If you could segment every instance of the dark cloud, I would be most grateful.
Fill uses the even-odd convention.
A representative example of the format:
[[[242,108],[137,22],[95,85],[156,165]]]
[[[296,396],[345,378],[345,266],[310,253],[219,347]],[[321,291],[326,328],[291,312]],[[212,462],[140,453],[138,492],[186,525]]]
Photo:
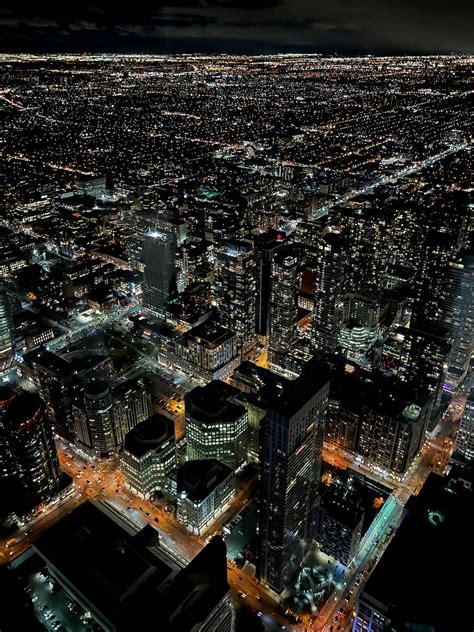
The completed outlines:
[[[151,2],[141,0],[125,3],[100,2],[79,9],[75,4],[64,2],[58,5],[49,1],[17,4],[7,0],[0,12],[0,48],[5,52],[27,50],[38,52],[62,51],[175,52],[227,52],[260,53],[296,51],[357,53],[374,52],[472,52],[473,7],[457,0],[432,2],[427,0],[281,0],[174,0]]]

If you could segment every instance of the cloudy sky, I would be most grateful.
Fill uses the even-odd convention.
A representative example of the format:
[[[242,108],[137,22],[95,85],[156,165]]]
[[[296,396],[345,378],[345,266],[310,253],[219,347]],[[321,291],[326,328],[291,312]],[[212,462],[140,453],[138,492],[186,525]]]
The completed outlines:
[[[76,3],[64,0],[59,5],[49,0],[23,1],[4,0],[0,9],[0,50],[4,52],[157,52],[224,52],[258,54],[276,52],[373,53],[473,52],[474,3],[460,0],[273,0],[171,0],[167,1],[119,0],[108,2]]]

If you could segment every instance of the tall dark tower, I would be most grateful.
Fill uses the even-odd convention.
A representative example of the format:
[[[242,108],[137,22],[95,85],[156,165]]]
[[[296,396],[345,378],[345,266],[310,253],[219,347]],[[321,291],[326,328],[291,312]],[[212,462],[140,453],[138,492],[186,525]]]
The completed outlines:
[[[256,257],[256,333],[260,336],[268,336],[269,318],[269,310],[271,287],[271,267],[272,261],[275,256],[283,247],[284,243],[280,235],[275,231],[270,231],[262,235],[258,235],[255,239]]]
[[[145,234],[143,256],[145,265],[143,287],[143,306],[153,314],[164,319],[170,311],[170,305],[177,296],[176,267],[176,237],[174,233],[161,230],[154,230]]]
[[[314,292],[314,305],[312,327],[312,347],[314,351],[320,351],[332,354],[336,349],[344,311],[345,280],[347,263],[347,244],[338,234],[329,232],[322,236],[318,244],[316,256],[313,264],[315,273]]]
[[[259,506],[259,574],[262,580],[279,594],[288,583],[302,560],[306,550],[313,537],[313,523],[317,501],[325,416],[327,406],[329,385],[327,380],[316,375],[317,369],[304,373],[285,388],[269,407],[261,428],[261,464]]]
[[[12,402],[15,396],[15,392],[8,386],[1,385],[0,388],[0,478],[9,478],[14,474],[15,470],[13,464],[10,450],[5,433],[3,422],[4,417],[9,406]]]
[[[47,416],[45,404],[42,398],[38,395],[25,392],[15,397],[8,407],[3,420],[5,436],[16,470],[15,474],[26,488],[31,506],[36,505],[51,498],[59,490],[61,474],[51,426]]]
[[[3,283],[0,283],[0,370],[8,364],[11,358],[13,351],[13,329],[11,313],[11,308],[8,296],[4,287]]]

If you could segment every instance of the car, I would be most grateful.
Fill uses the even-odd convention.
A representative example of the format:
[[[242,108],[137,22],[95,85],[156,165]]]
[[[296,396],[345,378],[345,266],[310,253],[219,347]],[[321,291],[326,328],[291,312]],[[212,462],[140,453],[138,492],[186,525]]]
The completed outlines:
[[[246,594],[240,591],[239,590],[239,594],[238,592],[240,598],[243,599],[244,599],[248,596]]]
[[[257,594],[256,597],[257,600],[259,601],[263,600],[262,599],[261,595]]]
[[[155,516],[154,521],[158,523],[159,522],[159,518],[157,516],[156,518]]]
[[[150,512],[146,512],[146,516],[149,517],[150,517]]]

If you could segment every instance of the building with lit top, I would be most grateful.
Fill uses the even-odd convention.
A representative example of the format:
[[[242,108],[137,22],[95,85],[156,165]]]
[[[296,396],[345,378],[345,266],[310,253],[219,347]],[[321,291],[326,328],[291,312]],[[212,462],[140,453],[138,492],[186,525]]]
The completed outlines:
[[[238,347],[243,358],[252,353],[256,345],[255,319],[256,309],[256,286],[255,253],[252,241],[243,241],[229,241],[224,243],[217,253],[217,264],[215,284],[215,298],[223,326],[236,333]]]
[[[269,318],[268,353],[269,364],[283,368],[287,365],[286,357],[293,348],[296,340],[297,332],[298,302],[298,295],[300,282],[299,265],[297,258],[286,250],[280,250],[274,257],[271,264]]]
[[[236,489],[235,476],[233,469],[215,459],[205,459],[201,460],[188,460],[177,469],[177,499],[178,505],[177,514],[179,521],[183,524],[193,533],[199,535],[219,514],[233,497]]]
[[[189,374],[208,381],[215,379],[224,379],[228,377],[240,362],[240,358],[238,354],[236,334],[222,326],[214,320],[206,320],[205,322],[191,329],[180,337],[174,342],[174,355],[171,362]]]
[[[176,234],[162,230],[153,230],[144,234],[143,258],[145,267],[142,294],[143,306],[157,317],[164,318],[170,313],[172,304],[177,298],[176,267]]]

